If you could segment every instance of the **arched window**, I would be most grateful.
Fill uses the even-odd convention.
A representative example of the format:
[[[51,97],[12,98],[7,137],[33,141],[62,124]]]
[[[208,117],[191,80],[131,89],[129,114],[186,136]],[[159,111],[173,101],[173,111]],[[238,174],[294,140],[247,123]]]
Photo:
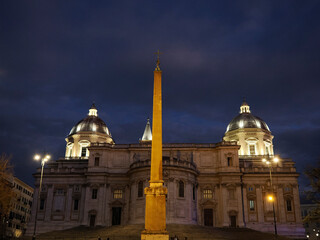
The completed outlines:
[[[179,183],[179,197],[184,197],[184,182],[180,180]]]
[[[139,181],[138,186],[138,197],[143,197],[143,181]]]

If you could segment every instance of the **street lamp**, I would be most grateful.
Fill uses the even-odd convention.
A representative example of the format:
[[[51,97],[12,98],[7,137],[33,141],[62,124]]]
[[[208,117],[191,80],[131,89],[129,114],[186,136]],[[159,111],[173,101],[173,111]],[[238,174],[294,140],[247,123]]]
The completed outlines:
[[[262,159],[262,163],[263,162],[268,166],[270,175],[270,183],[272,194],[267,197],[268,199],[268,201],[272,202],[273,211],[274,225],[274,230],[276,238],[277,238],[277,233],[276,218],[274,204],[274,199],[275,201],[273,188],[272,181],[272,162],[277,164],[279,162],[279,158],[277,157],[275,157],[271,160]]]
[[[32,239],[35,240],[36,238],[36,233],[37,217],[38,209],[40,198],[40,197],[42,186],[43,171],[45,163],[50,160],[51,156],[47,154],[43,156],[42,156],[39,154],[35,154],[34,156],[34,160],[39,161],[41,160],[41,167],[42,165],[41,172],[40,183],[37,202],[36,208],[35,219],[34,230]]]
[[[272,202],[273,212],[274,224],[274,228],[276,239],[277,237],[277,233],[276,218],[275,214],[274,201],[275,199],[273,195],[269,195],[268,197],[268,201]]]

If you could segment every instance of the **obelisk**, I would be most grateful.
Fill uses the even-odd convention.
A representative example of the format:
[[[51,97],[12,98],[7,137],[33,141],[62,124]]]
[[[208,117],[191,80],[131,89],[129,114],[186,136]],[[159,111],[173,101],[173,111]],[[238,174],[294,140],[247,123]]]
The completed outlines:
[[[162,73],[160,69],[159,50],[158,51],[157,64],[154,73],[154,83],[152,127],[153,133],[152,138],[151,161],[150,186],[144,189],[146,197],[145,220],[145,230],[141,234],[141,240],[169,240],[169,235],[166,229],[166,201],[167,189],[163,186],[162,169],[162,99],[161,80]]]

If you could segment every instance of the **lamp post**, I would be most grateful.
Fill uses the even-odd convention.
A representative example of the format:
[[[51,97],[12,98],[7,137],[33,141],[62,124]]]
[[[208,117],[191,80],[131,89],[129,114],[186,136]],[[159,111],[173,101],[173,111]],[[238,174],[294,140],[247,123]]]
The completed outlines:
[[[36,233],[37,217],[39,204],[41,191],[42,187],[43,171],[45,164],[51,157],[51,156],[47,154],[43,156],[37,154],[34,156],[34,160],[39,161],[41,160],[41,167],[42,165],[41,171],[40,184],[39,189],[37,202],[35,215],[35,219],[34,230],[32,239],[35,240],[36,238]]]
[[[274,203],[275,199],[274,194],[272,180],[272,162],[277,164],[279,162],[279,158],[275,157],[271,160],[262,159],[262,163],[263,162],[268,166],[270,175],[270,183],[272,194],[273,195],[269,195],[268,198],[269,201],[272,202],[273,211],[274,227],[274,232],[277,239],[277,230],[276,219]]]

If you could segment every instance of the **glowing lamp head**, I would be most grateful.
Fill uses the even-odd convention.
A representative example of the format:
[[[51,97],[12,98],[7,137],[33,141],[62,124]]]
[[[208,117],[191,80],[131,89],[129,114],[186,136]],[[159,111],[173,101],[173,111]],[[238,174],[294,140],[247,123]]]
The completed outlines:
[[[266,161],[266,164],[269,165],[270,163],[270,161]]]
[[[46,155],[45,158],[47,160],[48,160],[52,157],[50,155]]]
[[[39,161],[41,157],[39,154],[35,154],[37,155],[34,155],[34,160]]]
[[[270,202],[272,202],[273,201],[273,197],[274,196],[270,195],[267,197]]]
[[[275,157],[274,156],[273,160],[276,164],[277,163],[279,162],[279,158]]]
[[[264,158],[263,157],[262,162],[266,162],[266,159]]]

